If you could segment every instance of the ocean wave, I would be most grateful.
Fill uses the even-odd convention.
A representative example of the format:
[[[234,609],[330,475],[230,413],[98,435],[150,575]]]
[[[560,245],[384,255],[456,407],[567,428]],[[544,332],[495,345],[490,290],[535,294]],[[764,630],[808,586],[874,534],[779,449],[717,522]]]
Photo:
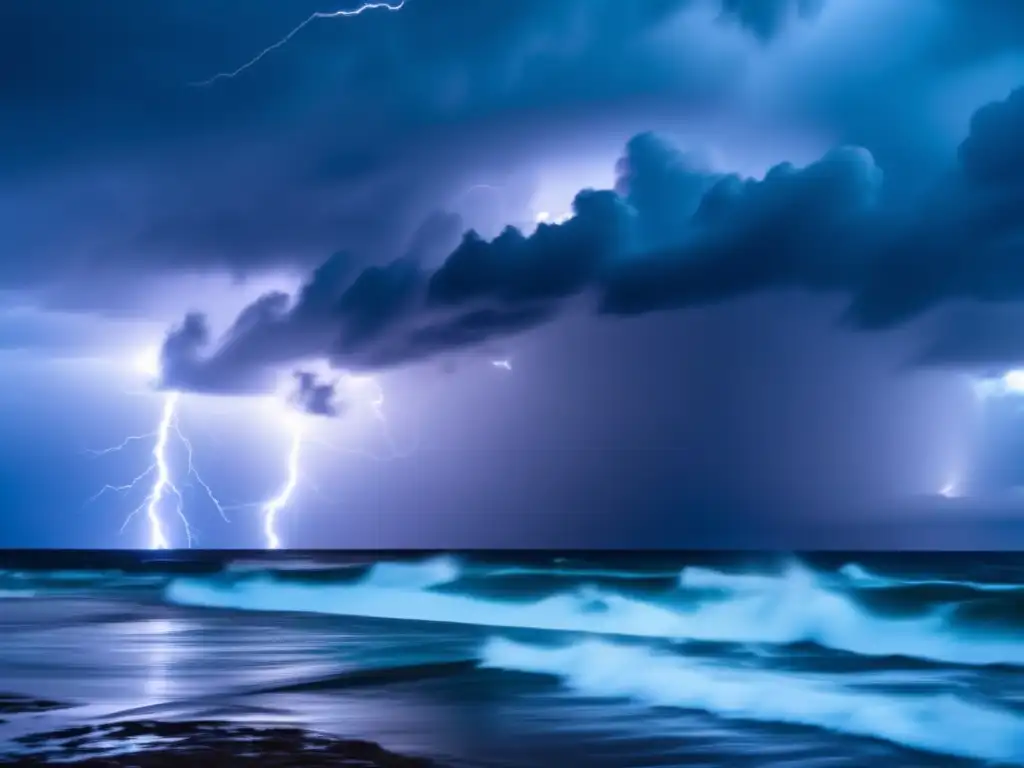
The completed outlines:
[[[540,598],[509,600],[454,593],[435,589],[452,583],[462,572],[458,563],[447,557],[419,563],[379,563],[357,580],[347,584],[286,583],[263,574],[228,581],[205,577],[180,577],[169,582],[164,595],[171,603],[217,608],[277,612],[300,612],[510,628],[748,644],[785,645],[810,642],[833,650],[874,657],[899,656],[965,665],[1006,664],[1024,666],[1024,642],[1018,634],[963,628],[949,610],[911,618],[889,618],[874,614],[846,594],[828,587],[815,573],[795,565],[778,577],[758,577],[757,587],[739,591],[726,599],[704,600],[682,605],[665,600],[626,596],[609,589],[585,585]]]
[[[598,579],[616,581],[653,581],[661,579],[675,579],[679,574],[675,571],[630,571],[594,568],[550,567],[507,567],[483,571],[480,576],[486,578],[496,578],[514,576],[542,576],[566,579]]]
[[[374,564],[369,570],[362,582],[365,586],[373,588],[402,589],[428,589],[446,584],[458,579],[462,572],[459,562],[454,557],[440,556],[425,561],[408,563],[398,562],[383,562]]]
[[[849,563],[839,568],[839,573],[853,585],[859,588],[870,589],[882,589],[906,587],[947,587],[984,592],[1024,592],[1024,585],[1018,584],[991,583],[971,581],[961,581],[942,579],[906,579],[884,576],[873,573],[856,563]]]
[[[311,558],[296,558],[284,560],[274,560],[270,565],[266,560],[258,559],[238,559],[229,561],[222,570],[227,573],[240,573],[269,572],[282,573],[325,570],[344,571],[358,566],[358,563],[335,563],[327,561],[321,561]]]
[[[265,578],[278,582],[310,585],[337,585],[356,582],[369,586],[412,589],[428,589],[459,579],[462,573],[462,568],[457,558],[449,556],[440,556],[421,562],[337,563],[313,560],[295,560],[269,563],[257,561],[233,561],[213,578],[223,582],[244,581],[251,578]]]
[[[742,574],[728,573],[708,568],[697,566],[690,566],[682,569],[678,576],[679,587],[683,589],[700,590],[717,590],[731,592],[739,592],[760,591],[774,587],[778,581],[778,577],[758,574]]]
[[[118,570],[58,570],[20,571],[0,571],[0,588],[18,591],[25,590],[42,593],[77,592],[101,588],[141,588],[165,585],[170,579],[170,575],[128,573]]]
[[[952,695],[888,695],[848,689],[827,681],[773,672],[716,666],[642,647],[621,645],[590,638],[559,649],[530,645],[494,637],[486,643],[482,653],[483,667],[555,676],[584,695],[626,698],[654,706],[694,709],[729,718],[809,726],[860,737],[880,739],[917,750],[1000,763],[1024,764],[1024,717],[1019,713],[968,701]]]
[[[937,617],[952,631],[982,635],[1009,630],[1024,631],[1024,585],[985,583],[944,579],[904,579],[875,575],[854,564],[848,564],[837,571],[815,572],[792,560],[783,572],[776,575],[732,573],[697,567],[684,568],[679,578],[679,586],[685,592],[712,592],[734,600],[746,598],[749,603],[758,594],[764,599],[791,590],[794,581],[800,581],[812,586],[808,591],[818,595],[825,593],[840,597],[866,616],[925,621]]]
[[[12,581],[32,581],[41,583],[50,582],[85,583],[91,583],[110,578],[115,575],[121,575],[120,571],[98,570],[46,570],[36,571],[14,570],[0,570],[0,578]]]

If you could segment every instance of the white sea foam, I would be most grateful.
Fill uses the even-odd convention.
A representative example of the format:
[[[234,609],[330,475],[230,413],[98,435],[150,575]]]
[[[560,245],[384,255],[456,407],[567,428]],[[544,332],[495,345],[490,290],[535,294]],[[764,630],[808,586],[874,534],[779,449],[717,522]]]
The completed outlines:
[[[919,750],[1002,763],[1024,764],[1024,717],[1019,713],[964,700],[952,695],[890,695],[849,689],[826,680],[767,671],[721,667],[641,647],[621,645],[591,638],[562,648],[539,647],[496,637],[485,643],[482,666],[556,676],[584,695],[630,699],[654,706],[702,710],[721,717],[810,726],[855,736],[876,738]]]
[[[779,580],[775,577],[755,574],[734,574],[696,566],[691,566],[683,569],[679,576],[679,586],[684,589],[713,589],[733,592],[754,591],[769,589],[776,585]]]
[[[443,558],[421,563],[378,564],[360,581],[348,584],[296,584],[254,576],[229,585],[214,579],[181,577],[167,585],[166,599],[179,604],[248,610],[300,612],[586,633],[754,644],[787,644],[807,640],[832,649],[870,656],[905,656],[966,665],[1001,663],[1024,665],[1024,638],[967,632],[954,626],[942,610],[924,618],[896,619],[873,616],[841,592],[827,588],[811,571],[795,566],[780,577],[764,577],[759,587],[740,590],[728,598],[682,606],[631,597],[595,587],[581,588],[530,601],[513,601],[434,591],[430,588],[452,581],[459,573],[458,563]]]
[[[588,578],[626,581],[664,579],[671,578],[677,574],[673,571],[628,571],[596,568],[548,567],[509,567],[490,570],[480,575],[488,577],[521,576],[549,576],[584,579]]]
[[[427,589],[455,581],[461,574],[461,566],[455,558],[448,556],[439,556],[425,561],[408,563],[396,562],[383,562],[374,564],[362,582],[365,586],[375,588],[406,589],[410,590]]]
[[[1024,591],[1024,585],[933,579],[903,579],[878,575],[871,572],[856,563],[850,563],[840,568],[840,574],[857,587],[864,588],[888,588],[906,586],[956,586],[986,592],[1005,592]]]

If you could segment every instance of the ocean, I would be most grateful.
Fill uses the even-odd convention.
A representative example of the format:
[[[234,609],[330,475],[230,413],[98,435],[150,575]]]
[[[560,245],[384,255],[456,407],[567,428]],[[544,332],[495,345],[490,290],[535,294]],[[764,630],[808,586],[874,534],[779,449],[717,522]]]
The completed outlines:
[[[457,768],[651,768],[655,766],[898,767],[1024,765],[1024,554],[472,552],[468,553],[0,552],[0,765],[37,765],[105,756],[107,765],[206,765],[197,759],[174,760],[200,731],[223,751],[211,765],[235,765],[223,755],[251,755],[254,733],[273,733],[279,748],[300,737],[381,750],[379,758],[302,765],[433,765]]]

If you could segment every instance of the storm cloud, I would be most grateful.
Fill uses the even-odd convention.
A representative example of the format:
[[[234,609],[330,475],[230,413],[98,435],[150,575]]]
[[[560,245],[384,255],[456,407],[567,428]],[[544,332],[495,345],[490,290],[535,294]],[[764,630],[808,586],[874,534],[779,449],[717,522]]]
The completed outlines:
[[[959,150],[958,163],[920,203],[885,200],[882,173],[866,149],[840,147],[804,168],[781,163],[759,180],[713,173],[651,134],[634,137],[618,165],[617,191],[582,190],[575,199],[572,218],[562,224],[542,224],[530,235],[511,227],[489,242],[470,231],[437,269],[429,269],[413,257],[365,270],[344,286],[328,263],[308,283],[294,303],[283,295],[266,296],[246,310],[218,347],[204,334],[191,333],[191,344],[182,345],[182,332],[195,318],[168,339],[164,355],[168,385],[234,391],[276,366],[317,357],[343,369],[372,369],[404,364],[528,330],[557,316],[574,297],[584,297],[599,313],[631,315],[703,305],[777,287],[840,293],[851,297],[845,321],[859,331],[893,327],[955,298],[989,302],[1021,298],[1024,292],[1020,258],[1024,235],[1024,157],[1018,137],[1024,134],[1024,91],[1015,91],[1005,100],[979,109]],[[935,361],[950,342],[934,344],[924,359]],[[334,296],[338,300],[311,302],[311,297]]]
[[[137,397],[160,351],[163,388],[228,397],[182,397],[182,428],[196,433],[196,459],[222,499],[261,499],[277,490],[291,421],[262,400],[282,400],[343,451],[390,458],[392,444],[424,446],[416,460],[369,464],[303,451],[303,469],[337,484],[335,493],[297,497],[295,546],[572,541],[577,546],[693,544],[706,520],[729,541],[736,530],[763,544],[772,520],[793,531],[805,522],[826,530],[889,495],[932,494],[953,484],[972,494],[988,452],[998,453],[992,487],[1019,484],[1020,455],[1019,420],[994,406],[984,425],[972,379],[1024,366],[1020,110],[1024,41],[1020,4],[951,0],[520,0],[407,0],[402,10],[316,21],[238,75],[198,84],[238,68],[315,13],[353,7],[353,0],[197,0],[144,4],[118,0],[9,0],[0,6],[0,169],[0,327],[9,449],[7,522],[36,544],[109,546],[111,530],[100,510],[69,525],[66,511],[148,457],[142,444],[99,461],[80,462],[80,450],[151,432],[161,396]],[[248,524],[240,521],[203,542],[237,547]]]
[[[828,24],[829,11],[842,21],[844,3],[815,0],[574,0],[481,4],[466,0],[410,0],[402,10],[312,24],[253,68],[205,88],[193,84],[237,68],[322,7],[313,1],[229,3],[214,14],[197,1],[149,7],[113,0],[35,2],[16,0],[0,10],[0,66],[19,75],[0,81],[5,113],[0,132],[0,218],[8,251],[33,257],[3,259],[0,287],[31,291],[40,306],[100,312],[124,308],[144,314],[142,294],[172,277],[213,272],[242,276],[313,268],[329,252],[343,248],[362,264],[385,264],[403,254],[417,225],[475,184],[531,188],[538,146],[555,153],[631,114],[629,133],[666,124],[688,124],[712,114],[758,119],[748,89],[755,88],[782,120],[801,119],[867,147],[890,173],[888,162],[930,142],[916,96],[923,81],[974,66],[1020,42],[1019,12],[1012,6],[937,0],[918,16],[895,14],[887,30],[913,29],[920,38],[920,54],[895,62],[850,31],[859,64],[827,59],[812,73],[788,52],[789,36],[825,27],[820,44],[847,50]],[[866,3],[865,17],[891,6]],[[880,102],[880,92],[892,88],[901,92]],[[772,99],[798,85],[784,103]],[[876,68],[886,66],[883,90]]]
[[[211,14],[203,2],[145,6],[113,0],[37,2],[18,0],[0,10],[0,68],[19,75],[0,80],[4,119],[0,127],[0,212],[7,247],[33,259],[5,259],[0,268],[0,288],[31,288],[45,305],[93,309],[114,305],[165,275],[216,270],[242,276],[293,267],[309,269],[328,251],[343,247],[366,261],[387,261],[399,255],[413,229],[442,201],[480,180],[502,184],[530,148],[530,124],[571,95],[577,109],[594,115],[629,101],[637,90],[668,95],[694,105],[716,99],[725,86],[710,69],[651,69],[643,44],[667,19],[700,8],[716,9],[726,28],[776,37],[790,17],[789,2],[760,3],[677,0],[631,3],[595,0],[482,4],[466,0],[410,0],[400,13],[374,13],[311,24],[295,39],[236,77],[198,88],[195,83],[237,68],[321,8],[314,1],[230,3]],[[500,158],[489,150],[498,141],[505,148]]]
[[[294,390],[289,394],[289,400],[292,405],[304,413],[332,418],[342,415],[344,408],[338,399],[337,386],[333,383],[319,380],[315,373],[305,371],[298,371],[294,374],[295,384]]]

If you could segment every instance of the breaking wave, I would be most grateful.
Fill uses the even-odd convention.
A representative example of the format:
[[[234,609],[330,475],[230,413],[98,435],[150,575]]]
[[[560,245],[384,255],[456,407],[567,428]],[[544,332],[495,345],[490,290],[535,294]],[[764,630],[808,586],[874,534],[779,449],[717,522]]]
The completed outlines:
[[[878,575],[871,572],[856,563],[850,563],[842,567],[839,572],[854,585],[860,588],[872,588],[879,589],[916,586],[920,587],[935,586],[955,587],[975,590],[981,592],[1024,592],[1024,586],[1019,584],[985,583],[973,581],[960,581],[944,579],[902,579]]]
[[[777,575],[731,574],[709,569],[685,568],[671,588],[642,595],[587,583],[586,576],[573,585],[559,579],[557,590],[509,599],[459,588],[473,583],[459,562],[447,556],[416,563],[379,563],[344,583],[293,582],[266,573],[236,574],[229,580],[215,576],[174,578],[165,589],[166,600],[181,605],[270,612],[299,612],[509,628],[744,644],[781,645],[812,643],[831,650],[871,657],[897,656],[964,665],[998,664],[1024,666],[1024,638],[1013,627],[1002,632],[965,620],[958,603],[924,602],[909,614],[896,617],[876,612],[858,600],[857,591],[838,582],[849,581],[849,574],[821,575],[797,563]],[[1005,597],[1018,612],[1021,591]]]
[[[1005,764],[1024,762],[1024,714],[973,702],[948,694],[891,695],[850,689],[829,681],[774,672],[718,666],[642,647],[622,645],[591,639],[556,649],[493,638],[483,646],[483,667],[554,676],[584,695],[630,699],[652,706],[701,710],[720,717],[808,726],[854,736],[880,739],[914,749]]]

